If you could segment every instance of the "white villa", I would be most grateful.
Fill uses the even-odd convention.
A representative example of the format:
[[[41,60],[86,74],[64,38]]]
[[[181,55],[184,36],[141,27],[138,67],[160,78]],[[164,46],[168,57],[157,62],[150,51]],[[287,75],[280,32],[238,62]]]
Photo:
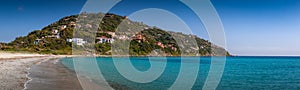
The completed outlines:
[[[72,42],[76,45],[80,45],[80,46],[88,42],[86,41],[85,41],[81,38],[71,38],[73,39],[69,39],[65,40],[68,42]]]
[[[104,36],[100,37],[97,37],[96,39],[96,43],[112,43],[114,40],[112,38],[108,38]]]
[[[49,35],[45,37],[52,38],[60,38],[60,34],[58,30],[52,30],[52,35]]]
[[[38,45],[36,44],[39,44],[42,39],[39,39],[39,38],[35,40],[34,43],[34,44]]]
[[[67,27],[67,25],[64,25],[60,27],[60,30],[66,29]]]

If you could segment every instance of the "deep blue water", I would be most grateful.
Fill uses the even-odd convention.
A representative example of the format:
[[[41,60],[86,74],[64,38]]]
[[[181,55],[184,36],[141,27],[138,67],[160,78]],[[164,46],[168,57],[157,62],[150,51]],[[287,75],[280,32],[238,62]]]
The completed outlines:
[[[260,89],[291,89],[295,90],[300,89],[300,57],[226,57],[226,62],[223,75],[221,80],[217,88],[219,90],[237,90]],[[143,89],[158,90],[167,89],[173,84],[177,77],[180,70],[181,62],[182,60],[185,63],[189,63],[190,67],[194,67],[200,65],[197,79],[192,89],[197,90],[202,88],[209,72],[211,64],[211,57],[183,57],[182,59],[179,57],[168,57],[166,67],[164,71],[160,77],[152,82],[148,83],[138,83],[128,80],[121,75],[116,69],[113,62],[112,58],[104,57],[98,57],[96,61],[105,79],[109,81],[119,83],[117,84],[125,85],[133,89]],[[141,71],[147,71],[151,66],[148,57],[131,57],[130,59],[135,68]],[[73,70],[73,58],[65,58],[61,60],[64,65]],[[159,58],[152,60],[156,63],[164,63]],[[81,58],[81,60],[93,60],[96,58]],[[123,62],[122,59],[124,58],[118,58],[117,62]],[[200,63],[195,61],[200,60]],[[156,68],[161,68],[160,66]]]

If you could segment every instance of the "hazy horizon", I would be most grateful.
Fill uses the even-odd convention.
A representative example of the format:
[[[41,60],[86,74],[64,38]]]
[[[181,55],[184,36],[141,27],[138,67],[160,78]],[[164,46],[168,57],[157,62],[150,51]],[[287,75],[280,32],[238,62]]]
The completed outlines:
[[[300,22],[299,16],[300,16],[300,0],[223,0],[212,0],[212,3],[217,11],[223,23],[227,42],[226,48],[232,55],[247,56],[300,56],[300,46],[300,42],[296,42],[299,37],[300,33],[300,26],[298,25]],[[1,26],[0,42],[9,42],[20,36],[24,36],[34,30],[39,30],[63,17],[81,13],[81,8],[85,5],[85,0],[56,0],[50,1],[28,0],[10,0],[8,1],[1,1],[1,10],[3,14],[0,18],[2,27]],[[193,12],[186,6],[179,2],[170,0],[168,1],[162,1],[158,2],[152,1],[144,2],[146,1],[128,1],[120,2],[116,7],[112,8],[110,12],[121,15],[127,16],[137,10],[144,8],[159,8],[167,10],[173,13],[185,21],[194,34],[208,40],[210,40],[201,22]],[[133,17],[129,17],[134,21],[139,21],[152,26],[156,26],[166,30],[176,27],[175,29],[184,29],[176,26],[183,26],[177,23],[172,23],[172,18],[167,16],[163,16],[157,19],[149,18],[143,18],[143,20],[137,19]],[[154,12],[153,14],[146,15],[143,17],[155,17]],[[157,21],[161,20],[161,22]]]

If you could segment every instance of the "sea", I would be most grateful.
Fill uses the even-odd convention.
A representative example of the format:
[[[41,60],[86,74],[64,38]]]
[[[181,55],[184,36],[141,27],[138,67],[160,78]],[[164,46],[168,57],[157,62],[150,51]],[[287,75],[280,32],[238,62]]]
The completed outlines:
[[[211,84],[215,84],[217,86],[211,85],[211,89],[224,90],[283,90],[300,90],[300,57],[288,57],[254,56],[233,56],[231,57],[223,57],[222,60],[217,60],[212,57],[92,57],[64,58],[60,60],[62,64],[71,70],[79,72],[85,72],[86,77],[89,77],[93,82],[101,84],[99,78],[102,78],[106,81],[116,89],[122,89],[139,90],[164,90],[169,89],[175,85],[179,88],[184,89],[190,89],[194,90],[205,89]],[[212,70],[214,66],[219,65],[218,70]],[[217,77],[213,79],[207,79],[210,77]],[[180,81],[181,76],[185,77]],[[131,70],[135,69],[138,73]],[[192,84],[191,88],[188,86]],[[152,70],[155,74],[151,73]],[[220,62],[219,64],[215,62]],[[215,81],[208,81],[213,80]]]

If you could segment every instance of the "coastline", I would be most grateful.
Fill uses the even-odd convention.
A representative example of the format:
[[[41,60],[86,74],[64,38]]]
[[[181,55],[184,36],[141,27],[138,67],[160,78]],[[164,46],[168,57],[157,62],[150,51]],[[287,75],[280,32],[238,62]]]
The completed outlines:
[[[24,90],[83,90],[83,88],[89,90],[109,90],[103,86],[97,84],[87,77],[79,75],[77,75],[75,71],[69,69],[60,62],[59,60],[65,57],[60,57],[62,58],[56,58],[48,60],[39,64],[33,65],[29,71],[30,72],[28,75],[28,77],[32,80],[28,80],[25,86]],[[83,87],[82,84],[83,84],[89,87]]]
[[[88,87],[84,87],[85,89],[87,88],[93,90],[99,89],[104,90],[106,90],[106,88],[102,86],[98,85],[91,80],[84,76],[77,76],[75,72],[71,70],[66,67],[59,61],[61,58],[72,57],[85,57],[87,56],[71,55],[47,55],[30,53],[14,52],[6,52],[0,51],[0,90],[83,90],[81,86],[81,83],[90,86]],[[119,86],[116,83],[115,86]],[[80,79],[78,78],[76,77],[80,77]],[[81,82],[78,81],[80,80]]]
[[[32,66],[40,64],[40,63],[48,61],[56,58],[71,57],[70,55],[45,55],[32,53],[22,52],[8,52],[0,51],[0,90],[22,90],[26,88],[26,83],[30,82],[31,80],[31,78],[29,76],[30,73],[28,72],[30,71]]]
[[[82,88],[77,78],[76,74],[73,73],[75,72],[69,72],[58,60],[61,58],[53,58],[32,66],[29,71],[28,78],[30,78],[30,80],[28,80],[25,86],[24,90],[82,90]]]
[[[0,85],[0,89],[3,90],[22,90],[24,87],[25,83],[28,79],[27,77],[28,71],[32,65],[38,64],[38,63],[48,59],[48,58],[52,58],[50,56],[46,55],[34,54],[30,54],[14,53],[0,52],[0,80],[1,78]]]
[[[42,57],[46,57],[50,55],[35,54],[33,53],[25,53],[11,52],[6,52],[0,51],[0,60],[11,60],[20,59],[33,58]]]
[[[85,87],[83,88],[97,89],[101,88],[101,90],[106,88],[105,87],[97,85],[94,81],[89,79],[86,77],[78,75],[73,71],[64,66],[58,59],[69,57],[88,57],[90,56],[70,55],[47,55],[27,53],[21,53],[1,52],[0,50],[0,71],[1,69],[0,76],[1,81],[0,84],[0,89],[19,90],[23,89],[24,90],[54,90],[52,89],[59,90],[83,90],[81,84],[87,85],[90,87]],[[128,89],[128,87],[121,85],[116,82],[108,82],[113,88],[118,89]],[[102,55],[98,55],[89,57],[126,57],[128,56],[122,56]],[[146,57],[144,56],[129,56],[132,57]],[[167,56],[170,57],[178,57],[176,56]]]

